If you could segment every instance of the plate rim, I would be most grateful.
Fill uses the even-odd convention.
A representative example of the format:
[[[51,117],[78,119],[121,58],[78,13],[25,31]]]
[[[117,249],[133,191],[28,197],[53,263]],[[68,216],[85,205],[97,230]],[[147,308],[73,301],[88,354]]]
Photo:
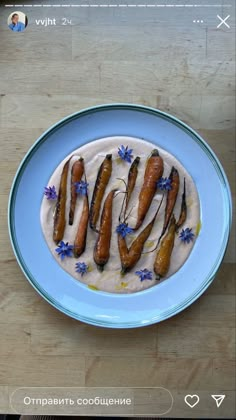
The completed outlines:
[[[199,298],[209,286],[212,282],[220,266],[225,254],[229,239],[232,222],[232,199],[230,187],[226,174],[219,160],[214,152],[204,139],[193,129],[175,116],[155,108],[139,104],[125,103],[108,103],[85,108],[69,115],[61,119],[44,131],[29,149],[21,161],[12,182],[8,204],[8,228],[11,245],[17,261],[24,275],[33,287],[44,299],[58,310],[67,315],[73,318],[92,325],[111,328],[135,328],[149,325],[160,322],[173,316],[184,310]],[[35,152],[41,143],[47,140],[50,134],[69,122],[81,116],[100,111],[112,110],[110,109],[137,111],[153,114],[175,123],[198,140],[198,144],[204,151],[213,163],[217,173],[223,183],[228,196],[227,205],[228,212],[224,238],[219,254],[219,258],[215,263],[212,271],[204,286],[177,308],[170,310],[168,314],[160,315],[153,318],[144,323],[142,321],[116,322],[101,320],[94,317],[92,318],[83,317],[65,308],[51,297],[47,296],[47,293],[43,293],[37,285],[37,281],[28,274],[27,266],[21,257],[21,253],[14,235],[14,228],[11,221],[14,220],[14,201],[24,168],[28,161],[32,152]]]

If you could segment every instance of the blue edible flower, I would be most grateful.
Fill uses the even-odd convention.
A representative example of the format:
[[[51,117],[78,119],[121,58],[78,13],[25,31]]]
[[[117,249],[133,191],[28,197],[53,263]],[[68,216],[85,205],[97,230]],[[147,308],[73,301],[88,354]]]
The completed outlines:
[[[133,150],[134,149],[128,149],[128,146],[124,147],[124,145],[120,145],[122,146],[118,148],[118,154],[121,159],[128,162],[129,163],[131,163],[133,156],[132,154]]]
[[[73,254],[73,245],[69,245],[68,241],[66,244],[64,241],[60,241],[59,245],[57,246],[59,247],[54,250],[58,253],[59,257],[60,255],[61,260],[64,260],[65,257],[71,257]]]
[[[170,178],[165,178],[161,177],[158,181],[157,183],[157,187],[161,190],[163,191],[166,190],[168,191],[172,189],[172,185],[171,180]]]
[[[182,242],[187,243],[189,243],[194,240],[194,236],[195,236],[193,232],[192,231],[192,227],[191,229],[189,228],[185,228],[187,229],[182,229],[181,234],[180,232],[179,238],[180,238]]]
[[[116,232],[122,236],[124,238],[129,234],[133,232],[133,229],[130,227],[129,227],[127,223],[120,223],[116,228]]]
[[[81,195],[86,195],[88,190],[88,185],[90,185],[86,182],[84,181],[80,181],[73,184],[76,186],[76,192]]]
[[[145,268],[145,269],[140,270],[135,272],[136,275],[140,277],[140,281],[142,282],[144,280],[152,280],[152,272],[149,270]]]
[[[75,264],[76,270],[74,270],[82,275],[80,276],[82,276],[87,273],[88,269],[88,267],[85,262],[79,262]]]
[[[50,186],[48,187],[44,187],[44,194],[48,200],[53,200],[57,199],[57,195],[55,186],[50,187]]]

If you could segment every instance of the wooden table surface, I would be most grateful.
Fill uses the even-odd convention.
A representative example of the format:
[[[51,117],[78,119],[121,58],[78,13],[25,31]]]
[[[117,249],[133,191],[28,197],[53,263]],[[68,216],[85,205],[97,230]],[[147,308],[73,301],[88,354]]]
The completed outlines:
[[[7,208],[9,192],[14,175],[21,160],[37,138],[49,127],[66,115],[96,104],[118,102],[131,102],[155,107],[174,115],[193,127],[210,145],[220,160],[228,177],[235,199],[234,156],[234,36],[233,11],[231,7],[230,30],[224,24],[218,29],[217,13],[224,16],[229,13],[227,7],[198,9],[194,12],[191,8],[168,10],[138,9],[64,9],[28,8],[29,28],[22,34],[11,33],[6,25],[7,15],[14,10],[1,7],[0,8],[0,167],[1,175],[0,212],[0,413],[13,412],[7,398],[13,390],[21,386],[84,386],[165,387],[171,391],[175,400],[171,416],[234,417],[233,392],[234,388],[235,268],[234,238],[232,233],[223,262],[213,283],[200,299],[179,315],[159,324],[139,329],[117,331],[90,326],[69,318],[52,307],[38,295],[25,278],[16,261],[9,241],[7,223]],[[64,26],[42,27],[36,26],[34,20],[41,17],[72,18],[72,25]],[[205,403],[192,411],[183,404],[183,395],[197,392]],[[218,411],[209,402],[212,393],[226,394],[227,398]],[[194,24],[192,19],[204,19],[204,24]]]

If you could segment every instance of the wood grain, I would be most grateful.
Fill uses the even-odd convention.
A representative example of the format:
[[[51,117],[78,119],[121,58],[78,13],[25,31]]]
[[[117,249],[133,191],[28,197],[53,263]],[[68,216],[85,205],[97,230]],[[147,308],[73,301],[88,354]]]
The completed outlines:
[[[162,386],[171,389],[190,389],[188,390],[207,389],[212,385],[213,366],[211,358],[209,357],[195,359],[187,356],[178,358],[168,355],[168,357],[162,357],[158,356],[151,358],[139,358],[137,368],[137,360],[131,356],[126,356],[126,358],[98,357],[93,358],[89,357],[86,358],[86,386],[117,386],[118,383],[125,387],[140,386],[149,387]],[[129,366],[129,374],[127,375],[126,367]]]
[[[152,10],[83,10],[77,11],[66,9],[56,11],[28,9],[30,23],[26,31],[18,36],[7,29],[6,20],[10,11],[0,7],[0,148],[1,189],[0,194],[0,390],[0,412],[13,412],[7,398],[18,386],[129,386],[166,387],[172,391],[175,401],[173,412],[176,416],[234,417],[234,375],[235,353],[234,349],[235,309],[235,232],[232,232],[225,257],[214,281],[202,297],[183,312],[160,324],[141,329],[114,331],[89,326],[68,318],[44,301],[28,283],[17,264],[9,240],[7,228],[7,206],[10,187],[19,163],[36,139],[50,126],[67,115],[89,106],[112,102],[131,102],[155,107],[174,115],[193,127],[210,145],[220,160],[227,174],[235,203],[235,145],[234,136],[235,114],[234,81],[235,62],[233,53],[235,44],[233,32],[226,29],[216,30],[218,10],[204,9],[204,25],[200,28],[192,24],[193,14],[192,10],[170,12],[162,10],[155,14]],[[72,27],[41,28],[34,25],[33,18],[51,17],[52,13],[74,19]],[[190,413],[182,398],[188,392],[199,393],[202,403],[198,411]],[[210,394],[214,392],[227,394],[228,401],[219,412],[214,411]],[[230,25],[234,26],[232,9]],[[222,5],[220,13],[228,13]]]
[[[60,325],[47,323],[39,333],[39,323],[31,326],[31,351],[36,354],[64,355],[73,356],[79,355],[102,356],[125,356],[130,353],[135,357],[148,357],[155,356],[156,352],[156,338],[155,327],[152,326],[145,329],[145,341],[143,338],[143,332],[134,330],[119,331],[112,331],[84,325],[84,324],[79,325],[76,321],[66,320],[60,322]]]
[[[2,356],[0,362],[0,379],[1,383],[7,383],[7,385],[16,387],[27,386],[50,386],[54,387],[59,386],[85,386],[85,365],[83,357],[77,358],[62,356],[58,357],[50,356],[38,356],[27,354],[23,358],[20,353],[11,356],[7,355]]]

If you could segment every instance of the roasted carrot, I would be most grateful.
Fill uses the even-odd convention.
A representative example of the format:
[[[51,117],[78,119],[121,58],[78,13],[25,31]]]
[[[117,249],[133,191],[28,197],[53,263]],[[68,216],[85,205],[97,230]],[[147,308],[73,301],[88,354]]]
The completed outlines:
[[[104,160],[99,169],[94,189],[90,208],[90,214],[89,218],[90,222],[90,227],[94,230],[96,231],[96,226],[99,216],[101,204],[105,191],[107,185],[109,181],[112,171],[112,154],[107,154]]]
[[[120,213],[119,220],[120,222],[122,213],[124,213],[123,216],[124,214],[124,219],[126,219],[126,214],[128,206],[133,190],[135,186],[138,173],[138,166],[140,161],[140,157],[137,156],[134,160],[130,167],[128,175],[128,179],[127,183],[121,178],[116,178],[124,182],[126,189],[125,194]],[[123,211],[124,208],[124,212]]]
[[[164,237],[161,242],[160,247],[157,253],[154,264],[154,271],[158,280],[166,275],[169,269],[171,258],[171,256],[174,245],[175,236],[176,222],[174,215],[173,215],[169,226],[167,234]]]
[[[138,166],[140,161],[140,157],[138,155],[134,160],[130,167],[128,175],[127,190],[126,198],[125,213],[126,215],[126,213],[130,199],[136,183],[136,181],[138,174]]]
[[[103,271],[105,264],[108,262],[110,254],[110,244],[112,232],[112,213],[113,201],[114,195],[117,190],[112,190],[107,196],[105,200],[101,217],[100,227],[98,237],[95,245],[94,252],[94,260],[99,270]]]
[[[76,187],[75,183],[79,182],[81,179],[83,175],[84,171],[84,159],[81,157],[79,160],[75,161],[72,167],[71,172],[71,197],[69,215],[69,224],[71,225],[73,224],[74,216],[75,209],[77,196]]]
[[[184,187],[182,197],[181,206],[180,215],[177,223],[176,224],[176,231],[180,230],[179,229],[184,223],[187,217],[187,209],[186,198],[186,194],[185,177],[184,179]]]
[[[118,246],[121,262],[121,273],[124,274],[131,270],[134,267],[141,257],[142,253],[145,243],[149,236],[151,232],[155,222],[158,213],[160,208],[163,201],[163,196],[162,199],[155,214],[153,218],[132,243],[129,249],[127,247],[125,238],[122,237],[122,235],[118,234]]]
[[[166,204],[165,212],[164,223],[161,235],[161,237],[163,236],[168,226],[171,216],[173,212],[177,197],[179,189],[179,175],[178,170],[174,167],[172,167],[169,177],[171,181],[171,190],[168,190]]]
[[[147,162],[145,171],[143,184],[139,195],[139,199],[137,219],[136,225],[134,230],[137,230],[142,224],[150,206],[156,191],[156,187],[158,179],[162,176],[164,167],[163,164],[163,160],[159,154],[158,150],[154,149],[151,154]]]
[[[69,166],[71,158],[69,158],[65,164],[63,168],[61,176],[58,196],[57,200],[55,213],[54,218],[53,239],[56,243],[60,242],[63,239],[66,222],[66,215],[65,217],[66,209],[67,187],[67,182]]]
[[[126,240],[121,234],[118,234],[118,246],[120,258],[121,264],[121,273],[123,273],[123,267],[129,266],[130,262],[129,255],[129,250],[127,245]]]
[[[84,251],[86,247],[87,230],[89,217],[89,204],[88,197],[87,193],[84,197],[82,213],[80,219],[75,239],[74,244],[74,256],[78,258]]]
[[[125,258],[122,260],[121,258],[121,264],[122,266],[121,273],[124,274],[131,270],[134,267],[141,257],[142,253],[145,243],[149,236],[153,227],[153,226],[155,219],[153,219],[142,231],[134,241],[128,251],[128,255],[125,255]],[[123,242],[119,237],[118,241],[118,244],[119,250],[122,246],[122,242]],[[121,238],[124,240],[125,242],[125,238]],[[118,236],[120,237],[121,235]]]

